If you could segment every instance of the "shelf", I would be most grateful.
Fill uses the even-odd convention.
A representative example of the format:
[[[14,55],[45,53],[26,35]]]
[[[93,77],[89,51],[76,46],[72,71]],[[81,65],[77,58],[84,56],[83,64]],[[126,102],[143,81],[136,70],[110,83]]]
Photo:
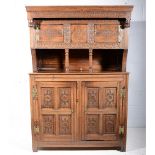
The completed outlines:
[[[93,50],[93,72],[99,72],[110,71],[110,72],[114,71],[118,72],[122,71],[122,62],[123,54],[123,50],[100,50],[97,49]]]
[[[37,49],[36,51],[37,63],[37,68],[39,73],[41,71],[46,72],[63,72],[64,70],[64,51],[66,50],[58,49],[52,50],[48,49],[48,50],[41,49]]]
[[[71,73],[92,73],[113,72],[121,72],[123,67],[123,55],[125,51],[121,49],[93,49],[37,49],[35,50],[36,54],[36,64],[37,72],[41,72],[46,73],[46,72],[55,73],[66,73],[64,72]]]

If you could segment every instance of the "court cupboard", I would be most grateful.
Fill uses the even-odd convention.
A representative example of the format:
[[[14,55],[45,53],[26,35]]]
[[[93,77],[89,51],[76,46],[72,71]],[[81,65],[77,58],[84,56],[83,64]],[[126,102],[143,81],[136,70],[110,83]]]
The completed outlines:
[[[32,138],[33,151],[43,148],[76,148],[115,149],[125,151],[126,147],[127,119],[128,84],[128,72],[126,72],[126,64],[128,49],[128,31],[130,24],[131,12],[134,6],[26,6],[29,29],[30,29],[30,45],[32,57],[33,73],[30,73],[30,84],[31,114]]]

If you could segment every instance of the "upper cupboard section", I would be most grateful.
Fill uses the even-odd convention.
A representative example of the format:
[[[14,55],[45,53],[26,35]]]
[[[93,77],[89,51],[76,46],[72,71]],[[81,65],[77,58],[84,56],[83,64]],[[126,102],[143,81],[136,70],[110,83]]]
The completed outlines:
[[[134,6],[26,6],[28,23],[30,28],[31,40],[31,49],[62,49],[66,48],[71,49],[114,49],[128,49],[128,40],[127,42],[128,34],[127,36],[128,27],[130,27],[131,12]]]
[[[122,28],[119,21],[117,20],[82,20],[84,19],[78,20],[51,20],[47,19],[45,20],[36,20],[35,26],[31,27],[30,26],[31,40],[31,48],[44,49],[42,48],[49,49],[47,48],[53,49],[57,49],[57,48],[61,49],[68,48],[70,49],[75,48],[82,48],[87,49],[85,48],[100,49],[127,49],[127,29]]]

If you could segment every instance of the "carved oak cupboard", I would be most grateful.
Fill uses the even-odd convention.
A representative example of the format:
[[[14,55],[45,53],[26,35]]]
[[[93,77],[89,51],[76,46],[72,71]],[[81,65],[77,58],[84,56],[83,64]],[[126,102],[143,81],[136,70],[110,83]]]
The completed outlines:
[[[31,120],[32,132],[32,143],[33,151],[43,148],[75,148],[116,149],[125,151],[126,147],[127,119],[128,76],[128,72],[126,72],[126,63],[128,47],[128,29],[130,25],[130,17],[133,6],[26,6],[30,31],[30,44],[32,56],[33,71],[30,75]]]

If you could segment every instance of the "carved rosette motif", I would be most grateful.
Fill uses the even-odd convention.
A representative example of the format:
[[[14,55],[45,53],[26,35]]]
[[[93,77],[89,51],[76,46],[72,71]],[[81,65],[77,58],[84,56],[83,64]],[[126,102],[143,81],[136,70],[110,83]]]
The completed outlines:
[[[70,108],[71,106],[71,88],[59,88],[59,95],[60,103],[59,104],[60,108]]]
[[[41,107],[44,108],[54,108],[54,88],[42,88],[42,102]]]
[[[116,116],[114,115],[104,115],[104,123],[103,123],[105,127],[104,129],[104,133],[108,133],[106,134],[111,133],[115,133],[116,123]]]
[[[87,125],[86,123],[87,127],[87,134],[98,134],[99,132],[99,115],[95,114],[91,114],[87,115]]]
[[[106,88],[105,91],[105,107],[115,107],[116,105],[116,94],[117,96],[116,92],[116,88]]]
[[[54,135],[56,133],[55,126],[55,116],[53,115],[45,115],[47,116],[43,116],[43,134],[50,134]]]
[[[87,98],[88,102],[88,106],[87,104],[88,108],[97,108],[99,105],[99,88],[88,88],[88,100]]]
[[[71,115],[60,115],[59,118],[59,134],[62,135],[70,135],[71,133]]]

